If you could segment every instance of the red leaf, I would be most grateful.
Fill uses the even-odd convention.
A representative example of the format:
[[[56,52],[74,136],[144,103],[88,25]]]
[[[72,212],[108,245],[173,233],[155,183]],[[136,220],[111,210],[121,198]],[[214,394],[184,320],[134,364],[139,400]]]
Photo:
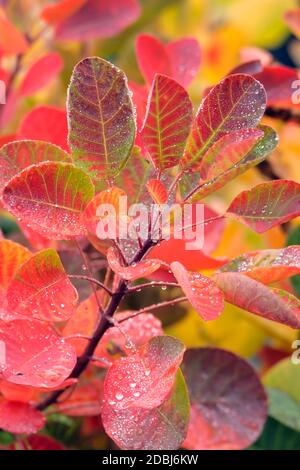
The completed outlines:
[[[204,348],[200,349],[191,349],[186,352],[183,364],[183,371],[189,391],[191,406],[190,424],[187,437],[183,445],[186,449],[197,450],[234,450],[246,448],[256,440],[261,432],[267,416],[267,398],[259,379],[254,370],[248,363],[229,352],[224,350],[211,348]]]
[[[174,166],[178,165],[184,149],[185,143],[190,131],[192,120],[192,104],[187,93],[182,86],[173,80],[163,75],[156,75],[154,79],[148,100],[146,115],[141,133],[143,143],[148,152],[155,167],[161,171]]]
[[[0,376],[13,383],[36,387],[53,388],[61,385],[70,374],[76,363],[76,356],[74,348],[62,338],[57,335],[49,325],[39,321],[17,320],[9,322],[0,321],[0,344],[5,344],[5,354],[0,361]]]
[[[102,411],[102,418],[103,424],[107,433],[121,449],[138,450],[174,450],[179,448],[186,435],[189,417],[189,402],[186,388],[182,374],[178,370],[175,383],[173,388],[164,402],[157,408],[149,409],[133,407],[120,410],[116,410],[105,402]]]
[[[201,58],[201,54],[198,41],[194,38],[184,38],[171,42],[166,45],[166,49],[170,60],[173,78],[184,87],[187,87],[193,81],[199,70]]]
[[[147,409],[156,408],[162,404],[170,392],[174,384],[176,373],[183,357],[184,351],[184,346],[181,342],[174,338],[166,336],[159,336],[152,339],[145,345],[139,348],[137,353],[120,359],[113,364],[107,373],[104,384],[104,399],[110,406],[114,410],[123,410],[129,408],[139,407]]]
[[[31,387],[21,385],[12,383],[5,380],[0,380],[0,391],[4,398],[9,401],[15,401],[24,403],[33,402],[39,392]]]
[[[243,254],[229,262],[220,269],[221,272],[239,272],[265,284],[270,284],[300,273],[300,246],[296,245],[280,249],[275,249],[256,251]]]
[[[0,428],[6,431],[17,434],[31,434],[37,432],[42,429],[45,423],[45,419],[41,412],[33,408],[31,405],[19,402],[14,402],[4,401],[0,403]]]
[[[22,170],[27,167],[44,161],[60,161],[71,162],[72,160],[70,156],[60,148],[52,144],[41,141],[36,141],[24,140],[22,141],[14,141],[3,146],[0,151],[0,191],[5,184]]]
[[[218,317],[222,312],[224,308],[223,294],[222,293],[213,280],[198,273],[186,271],[185,267],[180,262],[173,262],[170,266],[175,277],[180,285],[188,300],[195,309],[204,320],[212,320]]]
[[[57,145],[68,152],[69,150],[67,143],[67,136],[68,132],[67,123],[67,118],[65,110],[49,106],[40,106],[35,108],[27,114],[21,123],[18,133],[18,139],[25,139],[40,140]]]
[[[129,157],[134,143],[135,133],[135,121],[133,108],[125,74],[113,65],[103,59],[95,57],[85,59],[78,63],[73,72],[69,88],[67,108],[68,112],[69,134],[69,144],[74,154],[74,159],[95,178],[114,176],[119,173]]]
[[[66,325],[63,331],[63,336],[67,338],[68,336],[77,335],[81,335],[91,337],[99,320],[99,308],[94,293],[89,298],[80,303],[76,311],[70,319]],[[82,354],[87,344],[87,340],[85,339],[73,338],[75,339],[68,339],[68,342],[72,344],[76,350],[78,357]],[[98,292],[97,294],[101,301],[101,293]]]
[[[250,190],[241,192],[233,201],[228,209],[226,214],[239,220],[258,233],[264,232],[275,226],[286,222],[300,215],[300,184],[293,181],[283,180],[277,180],[259,184]]]
[[[102,381],[95,379],[93,380],[78,386],[76,388],[69,398],[64,399],[63,395],[61,402],[57,404],[57,409],[65,415],[70,416],[99,416],[101,412],[102,400]],[[70,394],[69,390],[66,391],[66,397]]]
[[[217,84],[204,99],[196,115],[181,164],[185,168],[190,167],[194,168],[198,166],[203,156],[213,143],[218,140],[227,133],[256,127],[264,113],[266,104],[266,95],[263,86],[251,76],[239,74],[229,76]]]
[[[200,175],[203,180],[208,180],[219,176],[243,160],[243,159],[260,139],[262,138],[264,134],[262,130],[258,129],[246,129],[248,130],[238,131],[226,134],[213,144],[203,157],[200,167]]]
[[[27,450],[28,445],[30,446],[30,450],[44,451],[45,450],[49,451],[54,450],[65,450],[63,446],[58,442],[52,438],[48,436],[44,435],[34,435],[27,437],[26,442],[18,441],[17,444],[10,444],[10,450]],[[20,445],[22,443],[24,449],[20,449]]]
[[[34,318],[46,321],[67,321],[75,311],[78,298],[78,294],[76,290],[69,280],[59,257],[57,253],[52,249],[48,249],[35,254],[20,267],[10,285],[7,293],[8,309],[14,319],[21,318]]]
[[[87,0],[59,0],[58,3],[46,5],[42,10],[40,14],[41,18],[45,21],[50,24],[56,24],[66,19],[77,11],[83,4],[87,2]]]
[[[245,310],[271,320],[288,325],[293,328],[300,329],[300,302],[297,298],[285,291],[278,289],[270,289],[259,282],[239,273],[227,272],[225,273],[219,273],[214,275],[214,279],[218,286],[224,293],[226,301]]]
[[[296,69],[291,68],[283,66],[267,66],[269,67],[264,67],[263,71],[255,74],[255,78],[262,83],[266,91],[268,104],[270,106],[291,106],[292,104],[291,98],[292,94],[292,86],[294,81],[298,80],[298,73]]]
[[[6,294],[7,289],[17,270],[31,255],[30,251],[26,248],[10,240],[2,239],[0,242],[0,298]]]
[[[7,19],[3,16],[0,16],[0,53],[4,55],[15,55],[25,53],[28,47],[28,43],[26,39],[22,33],[18,31],[12,23]]]
[[[105,358],[109,361],[112,361],[116,355],[120,355],[120,352],[128,355],[135,354],[136,348],[141,346],[149,341],[154,337],[163,335],[163,331],[160,320],[159,320],[151,314],[144,313],[132,318],[129,318],[115,327],[109,328],[103,336],[96,350],[96,357]],[[116,321],[121,320],[123,315],[130,312],[120,312],[115,317]]]
[[[176,80],[182,87],[187,87],[195,77],[199,69],[200,63],[200,48],[197,40],[193,38],[183,38],[167,44],[166,46],[153,36],[146,34],[142,34],[138,36],[136,43],[136,54],[139,67],[146,81],[151,84],[156,73],[166,75]]]
[[[38,165],[34,165],[25,169],[10,181],[5,187],[3,193],[3,201],[6,208],[14,215],[38,233],[50,239],[70,239],[85,234],[85,229],[81,221],[82,212],[94,194],[94,187],[89,177],[83,171],[68,163],[54,162],[45,162]]]
[[[25,76],[22,81],[20,86],[18,92],[20,96],[25,97],[29,96],[33,94],[45,86],[59,74],[63,67],[63,62],[60,55],[54,52],[46,54],[36,61],[27,71]]]
[[[110,248],[107,253],[107,260],[110,267],[114,272],[124,279],[131,281],[144,277],[146,277],[155,271],[158,270],[162,263],[159,260],[149,259],[132,264],[128,266],[122,266],[120,262],[119,256],[114,248]]]
[[[136,20],[140,14],[140,6],[137,0],[100,0],[87,0],[80,9],[60,23],[56,30],[56,35],[57,39],[70,40],[88,40],[96,38],[100,38],[111,37],[117,34]]]
[[[168,193],[166,188],[162,182],[160,180],[156,179],[150,179],[146,184],[147,189],[150,195],[155,203],[160,205],[166,203],[168,198]]]

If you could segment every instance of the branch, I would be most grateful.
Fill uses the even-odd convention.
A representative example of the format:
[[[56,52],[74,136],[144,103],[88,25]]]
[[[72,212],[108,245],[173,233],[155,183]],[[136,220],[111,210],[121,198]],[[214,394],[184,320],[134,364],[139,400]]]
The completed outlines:
[[[127,281],[121,280],[115,292],[111,296],[110,302],[106,308],[99,324],[95,331],[91,340],[82,355],[77,360],[77,362],[69,378],[77,378],[84,372],[92,358],[100,340],[109,327],[111,327],[111,319],[119,306],[127,290]],[[65,390],[57,390],[44,399],[45,400],[38,404],[36,408],[41,411],[45,410],[49,406],[55,403]],[[132,260],[131,263],[140,262],[144,256],[148,251],[156,242],[149,239],[144,244],[142,248],[137,253]]]

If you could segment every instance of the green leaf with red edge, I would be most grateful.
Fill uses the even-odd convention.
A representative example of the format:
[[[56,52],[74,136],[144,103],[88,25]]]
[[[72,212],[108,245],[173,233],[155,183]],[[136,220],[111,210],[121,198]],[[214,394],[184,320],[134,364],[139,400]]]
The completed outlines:
[[[204,99],[196,115],[181,163],[182,168],[198,168],[202,158],[209,148],[218,140],[227,133],[256,127],[264,113],[266,104],[266,94],[262,85],[250,75],[236,74],[227,77],[216,85],[208,94]]]
[[[222,272],[239,272],[265,284],[270,284],[287,278],[300,273],[300,245],[292,245],[282,249],[272,249],[256,251],[243,254],[232,260],[219,269]]]
[[[153,338],[147,343],[139,348],[136,353],[127,357],[123,357],[114,363],[108,371],[104,383],[104,399],[113,410],[122,410],[130,408],[139,407],[147,409],[152,409],[161,405],[169,394],[174,384],[176,373],[183,358],[185,347],[179,340],[169,336],[159,336]]]
[[[66,321],[72,316],[76,309],[78,299],[78,295],[77,291],[68,278],[58,254],[52,249],[47,249],[34,255],[26,261],[17,271],[8,289],[7,296],[7,301],[8,315],[11,315],[13,319],[24,318],[33,318],[45,321],[53,322]]]
[[[124,279],[129,281],[133,281],[140,278],[148,276],[159,269],[162,263],[158,260],[152,259],[143,260],[137,263],[132,264],[128,266],[122,266],[120,258],[115,248],[111,247],[107,253],[107,259],[109,266],[112,270],[114,272]]]
[[[173,273],[183,291],[187,297],[188,300],[200,316],[205,320],[212,320],[218,317],[222,312],[224,308],[224,300],[222,292],[213,280],[199,273],[187,271],[181,263],[177,262],[173,262],[170,266]]]
[[[17,135],[17,139],[23,139],[40,140],[57,145],[68,152],[69,148],[67,142],[67,137],[68,131],[66,110],[51,106],[38,106],[30,111],[23,119],[18,130]]]
[[[51,82],[51,80],[55,79],[61,71],[63,67],[63,62],[61,56],[55,52],[51,52],[44,55],[35,62],[34,62],[26,73],[18,89],[18,94],[22,97],[26,97],[32,95]]]
[[[141,133],[142,140],[145,147],[155,168],[161,171],[174,166],[178,165],[184,149],[187,138],[189,134],[192,122],[192,104],[188,95],[184,88],[175,81],[163,75],[156,75],[151,88],[148,100],[146,115]]]
[[[0,242],[0,299],[5,295],[8,287],[16,272],[20,265],[28,259],[31,255],[30,251],[26,248],[19,244],[7,239],[2,239]]]
[[[101,58],[93,57],[82,60],[77,64],[73,72],[68,92],[67,107],[68,112],[69,132],[68,140],[75,160],[79,166],[88,172],[95,178],[106,178],[117,175],[125,164],[131,152],[134,143],[135,133],[135,120],[133,108],[125,74],[115,66]]]
[[[258,129],[245,129],[247,130],[238,131],[226,134],[210,147],[204,156],[200,164],[200,177],[204,180],[209,180],[218,177],[233,166],[239,164],[260,139],[262,138],[264,134],[262,130]]]
[[[229,207],[225,215],[236,218],[258,233],[264,232],[275,226],[286,222],[300,215],[300,184],[293,181],[285,180],[276,180],[259,184],[250,190],[244,191],[235,198]]]
[[[275,288],[268,288],[263,284],[243,274],[233,272],[215,273],[214,279],[219,288],[224,292],[225,300],[230,303],[250,312],[273,321],[288,325],[293,328],[300,329],[300,301],[294,296],[283,290]]]
[[[183,376],[179,368],[177,373],[174,385],[167,398],[158,408],[148,409],[136,407],[118,410],[113,409],[108,403],[104,403],[101,415],[103,424],[107,433],[121,449],[136,450],[175,450],[179,448],[185,438],[187,431],[189,419],[189,401],[188,394]]]
[[[255,371],[247,362],[230,352],[225,350],[213,348],[189,349],[185,355],[182,368],[189,392],[191,406],[190,421],[187,437],[182,447],[192,450],[236,450],[246,448],[258,438],[263,428],[267,415],[267,398],[265,392]]]
[[[0,377],[13,383],[35,387],[52,388],[62,385],[64,381],[71,373],[76,363],[76,354],[74,348],[54,332],[49,324],[34,320],[30,321],[26,320],[14,320],[9,322],[0,321],[0,342],[5,353],[1,358],[0,365]]]
[[[44,162],[27,168],[9,181],[3,191],[3,202],[6,209],[36,232],[50,239],[58,240],[65,239],[71,239],[85,234],[86,230],[81,221],[81,217],[85,208],[94,195],[94,187],[88,175],[71,164],[60,162]]]
[[[144,313],[132,318],[129,318],[119,323],[114,327],[108,329],[101,339],[96,349],[95,354],[97,357],[107,359],[107,361],[112,361],[121,356],[119,354],[128,355],[135,354],[137,348],[148,342],[154,337],[163,335],[163,330],[160,320],[150,313]],[[115,315],[116,322],[120,321],[124,316],[131,313],[134,314],[134,311],[124,311]]]
[[[192,201],[197,201],[206,197],[217,190],[221,188],[234,178],[262,162],[276,146],[278,142],[278,138],[276,132],[271,128],[267,126],[260,126],[256,129],[251,129],[240,132],[227,134],[215,143],[203,157],[203,168],[200,163],[200,172],[203,171],[203,179],[208,174],[208,180],[200,181],[198,185],[199,189],[192,196]],[[239,159],[237,154],[237,160],[234,162],[234,155],[231,161],[227,157],[227,153],[235,154],[236,150],[238,153],[244,145],[250,143],[251,139],[234,143],[234,136],[241,135],[247,136],[247,133],[255,133],[257,132],[263,132],[262,136],[255,144],[253,139],[253,144],[243,156]],[[212,164],[210,167],[210,159],[216,155],[215,161],[219,163],[219,166]],[[223,147],[219,152],[219,146]],[[229,143],[232,138],[232,144]]]
[[[42,141],[30,140],[23,140],[21,141],[14,141],[3,146],[0,151],[0,189],[11,179],[24,169],[31,165],[40,163],[44,161],[57,161],[72,162],[71,156],[69,155],[58,146]]]
[[[56,38],[60,40],[79,40],[83,41],[98,38],[102,38],[111,37],[117,34],[134,22],[140,16],[140,6],[138,0],[86,0],[80,8],[75,10],[73,14],[69,16],[57,25],[56,32]]]
[[[34,408],[33,406],[27,403],[25,403],[3,400],[5,401],[0,402],[0,428],[9,432],[16,434],[31,434],[37,432],[44,427],[45,423],[45,419],[42,413]]]

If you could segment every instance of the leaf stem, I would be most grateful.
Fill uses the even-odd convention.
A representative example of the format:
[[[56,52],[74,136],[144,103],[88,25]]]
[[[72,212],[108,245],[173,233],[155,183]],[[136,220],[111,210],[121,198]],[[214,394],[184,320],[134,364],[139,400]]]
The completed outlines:
[[[73,279],[84,280],[88,282],[93,283],[103,289],[110,295],[112,296],[113,294],[113,292],[103,283],[92,277],[83,275],[70,275],[69,273],[68,277],[71,279]]]

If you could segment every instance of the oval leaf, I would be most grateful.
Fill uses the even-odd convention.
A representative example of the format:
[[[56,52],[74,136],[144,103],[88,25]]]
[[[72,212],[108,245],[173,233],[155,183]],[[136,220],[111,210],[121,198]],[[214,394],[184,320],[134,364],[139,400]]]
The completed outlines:
[[[183,159],[181,161],[182,168],[197,168],[203,156],[213,143],[218,140],[227,133],[256,127],[264,113],[266,104],[266,94],[262,85],[251,76],[242,74],[238,74],[229,76],[217,84],[204,99],[199,109],[193,124],[191,133],[188,139]]]
[[[231,216],[241,221],[257,233],[262,233],[277,225],[284,223],[300,215],[300,184],[293,181],[283,180],[277,180],[259,184],[250,190],[241,192],[233,201],[227,211],[226,215]]]
[[[148,103],[145,120],[141,131],[141,135],[144,145],[147,150],[155,168],[161,171],[174,166],[178,165],[183,152],[186,140],[189,134],[192,121],[192,105],[188,95],[184,88],[175,81],[163,75],[156,75],[153,82],[148,99]]]
[[[44,161],[58,161],[71,162],[72,158],[64,151],[55,145],[41,141],[29,140],[24,140],[22,141],[14,141],[3,146],[0,151],[0,189],[11,179],[24,169],[31,165],[40,163]]]
[[[293,328],[300,329],[300,302],[297,298],[285,291],[278,289],[270,289],[259,282],[244,275],[237,273],[228,272],[224,273],[219,273],[214,275],[214,279],[218,286],[224,293],[226,301],[245,310],[271,320],[288,325]]]
[[[61,385],[70,374],[76,363],[76,353],[72,346],[56,334],[50,326],[39,321],[17,320],[9,322],[0,321],[0,342],[5,352],[0,361],[0,376],[13,383],[37,387],[53,388]]]
[[[74,286],[71,284],[58,255],[54,250],[48,249],[36,254],[24,263],[17,272],[9,287],[7,295],[8,309],[14,318],[34,318],[46,321],[67,321],[75,311],[78,298],[78,294]]]
[[[26,403],[17,402],[11,401],[4,401],[0,403],[0,428],[9,432],[16,434],[31,434],[37,432],[44,427],[45,419],[41,412],[35,409],[30,405]]]
[[[85,59],[77,64],[73,72],[69,88],[67,104],[69,128],[69,144],[73,152],[75,161],[95,178],[108,177],[116,175],[126,163],[134,143],[135,133],[135,122],[134,113],[126,78],[123,72],[110,63],[102,59],[94,57]]]
[[[214,281],[198,273],[191,272],[187,271],[181,263],[177,262],[173,262],[170,266],[173,273],[190,303],[204,320],[212,320],[218,317],[222,312],[224,308],[223,294]]]
[[[267,398],[259,379],[253,368],[246,362],[232,353],[222,349],[206,348],[188,350],[185,355],[182,369],[188,386],[191,406],[191,414],[188,434],[183,446],[188,449],[195,450],[231,450],[244,449],[256,440],[261,432],[267,416]]]
[[[22,222],[26,224],[35,231],[49,239],[70,239],[85,234],[85,228],[81,221],[81,215],[87,204],[94,195],[94,187],[89,177],[81,170],[68,163],[46,162],[26,168],[5,186],[3,193],[3,201],[6,208]]]
[[[169,394],[174,384],[177,370],[182,360],[184,352],[184,345],[178,340],[169,336],[159,336],[152,339],[146,344],[139,348],[137,352],[127,357],[124,357],[115,362],[108,371],[104,383],[104,399],[113,410],[122,410],[134,407],[141,407],[147,409],[152,409],[161,405]]]

